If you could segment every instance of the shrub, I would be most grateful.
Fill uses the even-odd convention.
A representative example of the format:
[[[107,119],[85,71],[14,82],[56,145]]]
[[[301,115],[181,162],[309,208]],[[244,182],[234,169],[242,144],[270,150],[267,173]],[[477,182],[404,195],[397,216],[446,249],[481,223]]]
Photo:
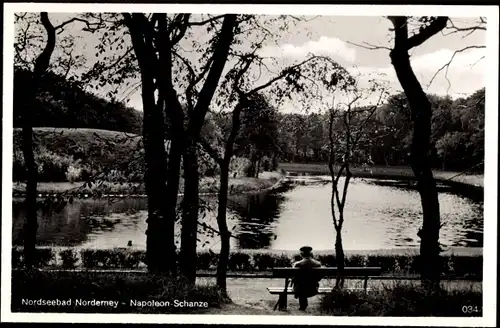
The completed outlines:
[[[345,264],[346,266],[353,267],[361,267],[366,266],[367,261],[366,256],[360,255],[352,255],[354,256],[350,256],[346,257]]]
[[[76,167],[72,164],[68,167],[66,174],[66,177],[67,181],[72,182],[72,183],[81,179],[82,173],[82,168]]]
[[[274,264],[274,260],[272,256],[270,254],[264,253],[254,253],[253,258],[254,268],[260,271],[263,271],[268,270],[272,268]]]
[[[62,267],[70,269],[75,267],[77,262],[78,262],[78,258],[74,249],[67,249],[62,251],[59,254],[61,258],[62,262]]]
[[[251,267],[250,260],[250,255],[246,253],[241,253],[240,252],[236,253],[230,254],[228,261],[228,269],[231,271],[250,271]]]
[[[50,248],[42,248],[40,249],[36,249],[36,266],[39,267],[45,267],[50,265],[51,264],[55,264],[55,255],[52,249]]]
[[[281,255],[275,258],[274,266],[277,267],[289,267],[292,265],[292,261],[290,257],[284,254]]]
[[[335,256],[331,254],[327,254],[327,255],[322,254],[317,256],[317,259],[323,266],[334,267],[336,266],[336,260]]]
[[[19,268],[23,266],[24,261],[24,257],[23,250],[19,248],[15,247],[12,250],[12,267],[15,268]]]
[[[199,252],[197,255],[197,269],[200,270],[209,270],[213,268],[212,263],[213,265],[215,255],[217,255],[215,253],[205,252]]]
[[[55,272],[47,272],[27,271],[23,270],[12,274],[12,312],[61,312],[62,308],[55,306],[45,307],[41,306],[31,307],[23,304],[21,299],[66,299],[70,298],[93,299],[110,299],[118,301],[118,308],[106,307],[78,306],[73,303],[70,307],[64,307],[64,312],[87,312],[94,313],[98,311],[102,313],[108,312],[117,313],[164,313],[199,312],[198,308],[166,306],[162,307],[148,306],[132,306],[130,300],[145,300],[168,301],[172,303],[174,300],[185,301],[207,302],[209,307],[218,307],[224,300],[215,284],[197,285],[193,288],[183,280],[170,278],[160,274],[141,274],[130,273],[122,274],[102,272],[77,272],[73,271]]]
[[[125,252],[124,255],[123,263],[123,267],[131,269],[138,268],[141,264],[146,262],[146,253],[143,251],[133,251],[131,252]]]
[[[82,259],[84,267],[91,268],[117,268],[121,267],[125,264],[125,260],[126,256],[124,251],[120,250],[86,250],[82,252]]]
[[[320,307],[322,312],[333,315],[378,316],[471,316],[461,311],[463,307],[469,305],[475,306],[480,310],[482,302],[482,293],[469,289],[448,291],[443,289],[437,292],[433,292],[425,290],[418,285],[405,284],[395,282],[393,285],[380,289],[373,290],[368,293],[357,291],[337,291],[324,297]],[[471,314],[481,316],[480,312]]]
[[[246,175],[247,171],[245,171],[249,169],[251,163],[250,162],[247,158],[234,156],[231,159],[229,168],[229,172],[236,173],[236,176]]]

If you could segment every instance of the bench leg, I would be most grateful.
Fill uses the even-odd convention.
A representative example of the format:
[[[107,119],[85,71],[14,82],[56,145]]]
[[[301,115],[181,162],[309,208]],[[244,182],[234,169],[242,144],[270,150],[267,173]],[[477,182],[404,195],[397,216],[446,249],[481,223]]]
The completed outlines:
[[[366,293],[367,289],[368,277],[366,277],[364,281],[364,290]]]
[[[279,295],[278,306],[280,311],[283,311],[287,309],[287,294],[285,293],[283,293]]]

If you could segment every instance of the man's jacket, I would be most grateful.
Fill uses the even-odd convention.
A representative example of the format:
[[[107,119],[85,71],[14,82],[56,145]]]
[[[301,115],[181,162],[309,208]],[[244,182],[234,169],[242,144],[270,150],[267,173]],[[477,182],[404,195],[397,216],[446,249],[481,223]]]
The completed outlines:
[[[293,267],[301,269],[293,279],[293,290],[296,298],[300,296],[306,297],[310,297],[316,295],[318,291],[319,283],[322,277],[318,274],[312,271],[311,269],[321,267],[321,263],[316,260],[312,258],[305,258],[293,264]]]

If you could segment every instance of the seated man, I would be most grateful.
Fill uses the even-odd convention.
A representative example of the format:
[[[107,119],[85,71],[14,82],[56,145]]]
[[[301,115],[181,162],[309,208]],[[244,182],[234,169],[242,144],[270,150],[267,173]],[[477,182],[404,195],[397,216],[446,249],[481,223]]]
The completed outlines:
[[[308,305],[308,298],[316,295],[318,291],[319,283],[321,276],[315,273],[310,269],[314,268],[321,267],[321,263],[313,258],[312,248],[308,246],[305,246],[299,249],[302,260],[294,263],[293,267],[299,268],[303,269],[293,278],[293,289],[295,297],[299,299],[300,310],[304,311]]]

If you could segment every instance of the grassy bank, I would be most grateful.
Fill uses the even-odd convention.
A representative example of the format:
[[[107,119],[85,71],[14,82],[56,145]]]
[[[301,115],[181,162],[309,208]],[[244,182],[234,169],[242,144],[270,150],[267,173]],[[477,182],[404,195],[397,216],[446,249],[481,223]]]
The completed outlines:
[[[95,185],[89,186],[82,182],[40,182],[37,186],[38,193],[43,195],[48,194],[64,193],[69,194],[87,194],[91,196],[98,194],[106,194],[141,195],[145,194],[144,183],[104,183],[100,185]],[[229,179],[229,193],[238,193],[263,190],[271,187],[281,179],[282,175],[278,172],[262,172],[258,178],[238,177]],[[215,193],[219,190],[220,181],[217,177],[204,177],[200,179],[200,193]],[[26,187],[24,183],[13,183],[13,195],[16,197],[25,193]],[[179,185],[179,193],[183,194],[184,184],[182,178]]]
[[[13,312],[58,312],[107,313],[202,313],[221,306],[225,301],[214,284],[198,284],[193,288],[189,288],[183,281],[171,279],[165,276],[152,274],[144,275],[136,275],[129,273],[114,273],[113,275],[93,272],[58,272],[14,271],[12,275],[12,298],[11,308]],[[52,304],[41,304],[41,301],[56,301]],[[107,301],[103,303],[87,303],[93,301]]]
[[[391,167],[376,166],[367,168],[366,170],[360,167],[354,167],[350,169],[354,177],[387,179],[408,180],[412,180],[415,178],[412,170],[408,167]],[[433,170],[434,177],[439,181],[443,181],[452,180],[452,181],[475,186],[484,186],[484,174],[477,174],[467,175],[463,174],[457,176],[458,172]],[[280,163],[279,168],[291,173],[307,174],[330,175],[327,164],[315,164],[293,163]]]
[[[392,282],[381,286],[373,288],[367,293],[360,291],[337,291],[322,298],[320,305],[320,312],[327,315],[340,316],[385,316],[418,317],[427,316],[460,317],[482,316],[482,292],[472,288],[454,289],[444,288],[437,292],[429,292],[418,285],[402,282]]]
[[[58,268],[71,269],[75,268],[90,269],[146,269],[146,251],[123,248],[109,249],[93,249],[57,248],[46,247],[37,249],[38,257],[38,266],[45,268]],[[373,252],[346,252],[345,264],[352,267],[367,266],[380,266],[384,275],[416,275],[420,270],[420,265],[418,253],[409,251],[389,252],[371,251]],[[229,256],[228,272],[255,273],[269,272],[273,267],[284,267],[291,266],[294,261],[299,259],[299,254],[295,252],[287,252],[245,251],[233,251]],[[454,252],[450,251],[442,254],[442,271],[445,276],[478,280],[482,279],[483,256],[478,252]],[[197,258],[197,269],[201,272],[215,272],[218,261],[218,253],[207,251],[199,251]],[[325,266],[333,267],[337,266],[335,255],[330,252],[319,252],[315,257]],[[12,268],[23,268],[23,258],[22,247],[14,247],[12,254]]]

